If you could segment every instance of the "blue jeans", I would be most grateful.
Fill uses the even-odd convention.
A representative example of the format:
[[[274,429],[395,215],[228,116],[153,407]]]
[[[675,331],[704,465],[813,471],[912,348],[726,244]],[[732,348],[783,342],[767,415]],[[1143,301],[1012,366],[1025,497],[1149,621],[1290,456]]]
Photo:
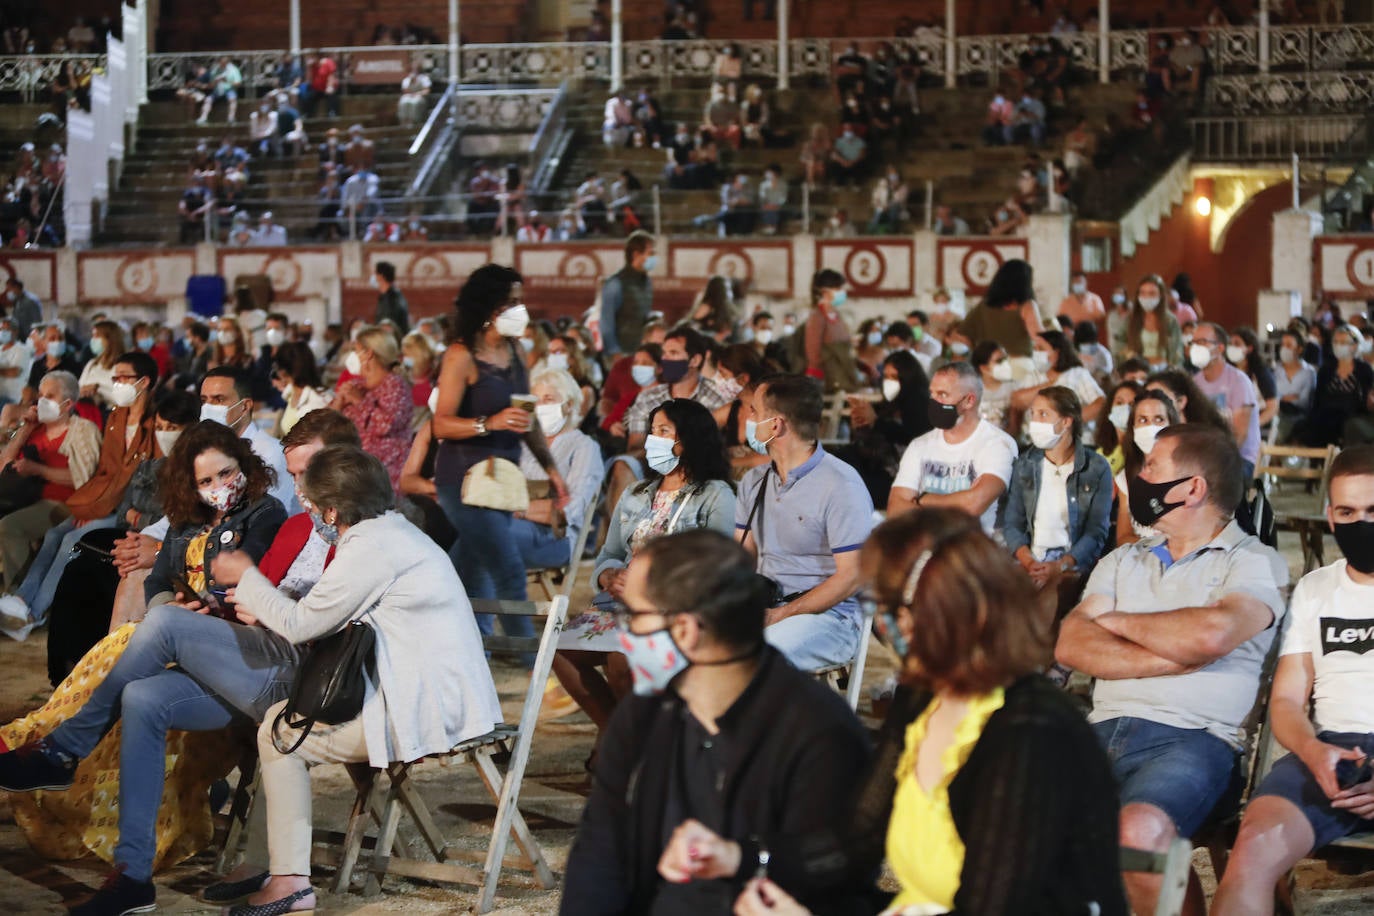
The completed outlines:
[[[1342,837],[1368,829],[1370,822],[1346,810],[1334,808],[1305,764],[1294,754],[1289,753],[1275,762],[1270,772],[1255,790],[1254,796],[1273,796],[1285,799],[1297,807],[1312,827],[1314,835],[1314,849],[1318,849]],[[1316,736],[1323,742],[1346,748],[1359,748],[1368,755],[1374,752],[1374,734],[1323,731]],[[1337,770],[1338,783],[1345,785],[1353,773],[1356,762],[1342,761]]]
[[[1093,724],[1094,728],[1111,761],[1120,789],[1121,807],[1134,803],[1145,803],[1160,809],[1170,818],[1180,836],[1190,839],[1215,813],[1225,813],[1239,801],[1238,752],[1221,739],[1202,729],[1184,729],[1134,717],[1120,717]]]
[[[110,516],[90,521],[78,529],[74,518],[69,518],[49,530],[16,594],[28,605],[32,623],[45,622],[60,580],[78,542],[90,532],[116,527],[117,516]]]
[[[767,642],[782,653],[792,665],[805,672],[814,671],[834,665],[849,664],[852,660],[860,639],[859,625],[851,615],[832,609],[818,614],[798,614],[768,626],[764,634]]]
[[[48,740],[59,749],[79,758],[88,756],[116,721],[122,721],[119,798],[119,838],[113,857],[134,880],[150,881],[154,856],[157,815],[164,789],[166,740],[168,730],[211,731],[234,725],[258,723],[267,709],[288,696],[298,659],[297,649],[281,637],[261,627],[248,627],[171,606],[152,608],[105,679],[78,712],[51,732]]]
[[[475,599],[527,600],[526,570],[513,529],[514,518],[509,512],[464,505],[461,500],[461,487],[456,484],[437,487],[437,501],[457,533],[457,538],[449,553],[468,596]],[[502,619],[503,631],[509,636],[532,636],[534,631],[529,617],[511,617]],[[493,616],[479,613],[476,618],[483,635],[493,634]]]
[[[524,519],[512,519],[512,532],[517,544],[524,566],[529,570],[556,569],[565,567],[570,563],[571,545],[568,537],[557,537],[550,526],[540,524]]]

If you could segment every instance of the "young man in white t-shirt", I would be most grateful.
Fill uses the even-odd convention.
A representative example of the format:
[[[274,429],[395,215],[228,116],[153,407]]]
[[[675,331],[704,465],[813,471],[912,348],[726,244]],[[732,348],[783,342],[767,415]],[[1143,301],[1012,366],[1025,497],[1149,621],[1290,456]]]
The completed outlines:
[[[1374,445],[1345,449],[1332,464],[1327,517],[1344,558],[1305,576],[1294,590],[1269,706],[1274,737],[1291,753],[1277,761],[1248,803],[1235,846],[1212,907],[1212,914],[1272,914],[1274,884],[1307,854],[1345,835],[1374,828],[1374,779],[1368,767],[1374,747],[1374,635]]]
[[[979,410],[983,388],[978,371],[966,362],[953,362],[936,371],[931,379],[929,413],[934,429],[912,441],[904,454],[889,496],[888,511],[892,515],[918,507],[943,507],[959,509],[980,518],[985,532],[991,534],[996,526],[997,503],[1006,488],[1018,450],[1015,441],[1000,428],[981,419]]]

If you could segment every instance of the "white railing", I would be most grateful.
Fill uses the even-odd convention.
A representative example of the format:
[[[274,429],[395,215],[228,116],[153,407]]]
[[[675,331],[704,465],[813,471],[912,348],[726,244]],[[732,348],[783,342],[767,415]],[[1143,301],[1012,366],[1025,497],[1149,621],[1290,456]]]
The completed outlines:
[[[1197,117],[1190,120],[1192,135],[1192,154],[1194,161],[1238,163],[1260,162],[1288,164],[1292,154],[1296,152],[1302,161],[1325,161],[1360,158],[1370,153],[1365,113],[1256,118],[1239,115]]]
[[[106,70],[107,64],[106,55],[80,55],[76,54],[58,55],[26,55],[0,55],[0,92],[15,92],[20,94],[24,102],[31,102],[56,79],[64,64],[70,63],[75,76],[82,78],[93,72]]]
[[[1128,211],[1119,221],[1121,255],[1128,258],[1133,255],[1137,246],[1147,241],[1151,233],[1158,229],[1163,219],[1180,203],[1191,188],[1190,156],[1184,153]]]

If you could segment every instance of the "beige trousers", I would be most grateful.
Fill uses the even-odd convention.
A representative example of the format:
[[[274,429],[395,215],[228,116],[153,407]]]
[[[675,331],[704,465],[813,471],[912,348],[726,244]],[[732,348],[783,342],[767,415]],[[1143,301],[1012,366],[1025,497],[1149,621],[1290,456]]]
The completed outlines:
[[[268,710],[258,733],[258,748],[261,779],[260,790],[248,828],[247,863],[262,864],[262,825],[265,817],[268,869],[272,875],[309,875],[313,825],[310,767],[320,764],[366,762],[368,757],[361,717],[337,726],[316,725],[303,743],[291,754],[281,754],[273,737],[273,723],[285,704],[284,700]],[[290,747],[300,733],[283,725],[279,730],[282,747]]]

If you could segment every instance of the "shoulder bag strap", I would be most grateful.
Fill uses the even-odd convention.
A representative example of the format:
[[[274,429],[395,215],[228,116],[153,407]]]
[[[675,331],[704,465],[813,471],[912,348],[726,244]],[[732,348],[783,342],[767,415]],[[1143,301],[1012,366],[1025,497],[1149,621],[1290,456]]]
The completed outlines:
[[[757,514],[761,524],[762,518],[761,512],[764,500],[768,479],[768,474],[770,469],[766,469],[759,487],[744,528],[744,533],[746,536],[752,531],[755,518]]]

